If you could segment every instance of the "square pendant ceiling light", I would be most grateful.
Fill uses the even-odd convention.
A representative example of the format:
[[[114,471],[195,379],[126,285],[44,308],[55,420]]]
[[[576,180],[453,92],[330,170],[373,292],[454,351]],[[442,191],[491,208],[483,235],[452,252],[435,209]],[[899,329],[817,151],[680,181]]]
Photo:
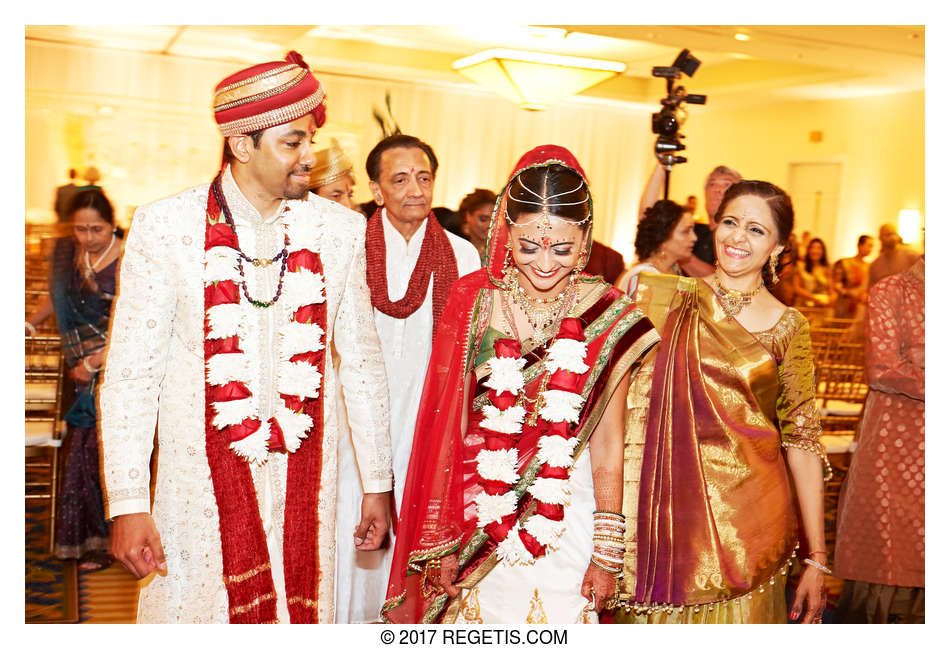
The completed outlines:
[[[626,66],[619,62],[501,49],[492,49],[455,61],[452,68],[476,82],[488,87],[528,110],[539,110],[622,73]]]

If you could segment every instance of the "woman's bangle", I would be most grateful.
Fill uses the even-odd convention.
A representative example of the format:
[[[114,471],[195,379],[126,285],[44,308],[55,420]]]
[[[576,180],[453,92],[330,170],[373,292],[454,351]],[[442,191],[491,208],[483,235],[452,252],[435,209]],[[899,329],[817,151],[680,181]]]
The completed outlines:
[[[820,563],[809,558],[805,558],[803,561],[804,563],[816,568],[823,573],[827,575],[831,575],[832,573],[831,569],[824,565]]]
[[[35,326],[30,322],[29,321],[25,321],[25,326],[28,331],[29,329],[30,336],[35,336],[37,335],[37,331]]]
[[[83,357],[82,362],[83,367],[89,372],[93,374],[97,373],[101,368],[95,368],[91,367],[88,363],[88,357]]]

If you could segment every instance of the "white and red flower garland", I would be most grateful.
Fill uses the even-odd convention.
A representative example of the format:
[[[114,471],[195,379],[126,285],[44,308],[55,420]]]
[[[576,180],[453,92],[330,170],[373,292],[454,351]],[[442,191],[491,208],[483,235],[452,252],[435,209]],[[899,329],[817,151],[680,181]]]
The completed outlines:
[[[289,242],[286,273],[279,303],[289,315],[279,326],[278,360],[276,375],[277,396],[274,415],[265,422],[261,421],[261,395],[253,394],[248,386],[258,366],[261,350],[247,341],[246,306],[241,304],[241,277],[238,268],[238,240],[232,228],[225,222],[207,223],[204,278],[206,317],[206,380],[213,412],[212,426],[229,434],[231,449],[249,462],[264,463],[269,452],[296,451],[315,423],[306,411],[310,401],[317,399],[323,378],[319,366],[324,343],[326,320],[325,287],[319,254],[304,246],[319,240],[319,224],[313,219],[297,218],[289,209],[283,220]]]
[[[537,511],[520,524],[517,519],[518,497],[513,488],[520,478],[517,469],[518,437],[527,425],[526,420],[523,368],[526,362],[521,356],[520,343],[512,339],[499,339],[494,342],[495,357],[489,360],[490,375],[485,384],[490,389],[489,398],[492,404],[483,406],[480,427],[484,430],[485,447],[476,457],[478,477],[485,492],[475,497],[478,526],[498,543],[497,556],[510,566],[519,563],[530,564],[545,554],[548,547],[554,548],[564,529],[564,507],[570,499],[569,473],[578,439],[570,424],[577,424],[585,401],[581,395],[590,368],[586,363],[587,349],[581,321],[576,318],[565,318],[543,361],[544,371],[537,400],[539,437],[536,457],[541,463],[537,475],[527,491],[537,500]]]

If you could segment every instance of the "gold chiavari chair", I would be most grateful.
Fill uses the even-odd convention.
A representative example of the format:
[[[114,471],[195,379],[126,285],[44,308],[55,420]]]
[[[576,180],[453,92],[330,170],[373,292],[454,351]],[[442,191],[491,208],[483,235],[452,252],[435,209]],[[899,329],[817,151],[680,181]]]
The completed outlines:
[[[822,326],[823,321],[827,318],[829,311],[828,307],[814,307],[796,306],[795,308],[804,315],[812,328],[818,327]]]
[[[52,552],[55,536],[55,513],[58,487],[59,450],[65,425],[60,419],[64,365],[59,335],[38,335],[26,337],[25,362],[25,499],[30,500],[48,500],[50,507],[50,548]]]
[[[823,440],[829,448],[833,446],[850,448],[858,429],[868,389],[864,373],[864,347],[862,343],[839,339],[822,347],[821,354],[816,359],[816,400],[820,410],[823,435]],[[837,452],[848,452],[839,448]]]

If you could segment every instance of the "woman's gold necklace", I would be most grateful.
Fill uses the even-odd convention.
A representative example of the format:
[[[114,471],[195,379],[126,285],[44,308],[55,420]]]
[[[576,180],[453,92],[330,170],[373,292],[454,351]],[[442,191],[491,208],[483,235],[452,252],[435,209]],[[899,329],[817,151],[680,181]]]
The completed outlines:
[[[733,318],[741,312],[743,308],[751,303],[753,298],[764,286],[764,281],[760,281],[760,284],[753,290],[744,292],[734,289],[729,289],[722,286],[719,277],[719,270],[717,267],[714,277],[714,291],[721,306],[728,317]]]
[[[507,272],[506,292],[509,298],[516,303],[525,315],[535,331],[539,331],[563,318],[573,305],[576,294],[576,277],[572,274],[567,287],[555,296],[551,298],[530,298],[518,282],[516,269],[512,267]]]

